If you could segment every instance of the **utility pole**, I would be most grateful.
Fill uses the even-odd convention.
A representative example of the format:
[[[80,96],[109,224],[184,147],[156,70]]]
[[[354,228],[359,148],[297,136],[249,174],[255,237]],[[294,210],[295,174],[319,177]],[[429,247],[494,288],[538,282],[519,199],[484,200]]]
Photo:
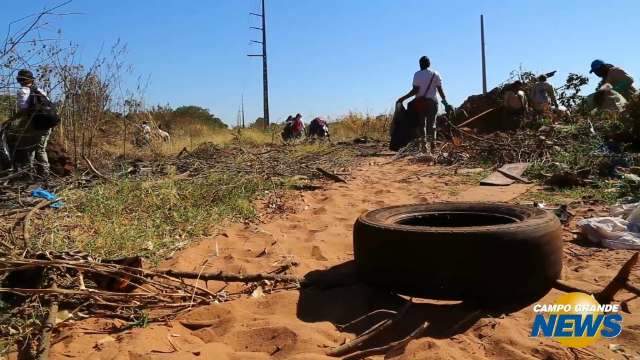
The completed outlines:
[[[267,54],[266,19],[265,0],[261,0],[262,8],[261,14],[251,13],[250,14],[261,18],[262,24],[262,28],[254,27],[250,27],[253,29],[258,30],[262,32],[262,41],[251,40],[254,43],[262,44],[262,54],[252,54],[247,56],[252,57],[262,57],[263,63],[263,100],[264,110],[263,117],[265,124],[265,128],[269,128],[268,127],[270,123],[269,116],[268,86],[268,77]]]
[[[484,22],[484,18],[482,14],[481,16],[481,42],[482,64],[482,70],[483,90],[483,94],[487,94],[487,88],[486,67],[485,46],[485,41]]]

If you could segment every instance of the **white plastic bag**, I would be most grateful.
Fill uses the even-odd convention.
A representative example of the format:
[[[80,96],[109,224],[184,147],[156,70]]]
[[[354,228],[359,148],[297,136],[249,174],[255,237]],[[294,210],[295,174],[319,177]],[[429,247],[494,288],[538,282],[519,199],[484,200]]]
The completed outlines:
[[[611,249],[621,249],[640,250],[640,233],[628,231],[629,222],[621,218],[613,217],[602,217],[600,218],[593,218],[581,220],[577,224],[583,234],[591,241],[595,243]]]

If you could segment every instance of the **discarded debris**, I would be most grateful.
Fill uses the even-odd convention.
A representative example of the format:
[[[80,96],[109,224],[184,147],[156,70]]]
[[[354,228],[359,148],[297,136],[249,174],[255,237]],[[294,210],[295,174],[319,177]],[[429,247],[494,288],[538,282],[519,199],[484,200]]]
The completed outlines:
[[[507,164],[503,166],[495,172],[494,172],[480,182],[481,185],[501,186],[505,186],[510,185],[517,181],[529,184],[531,182],[521,177],[529,166],[529,163],[513,163],[511,164]]]

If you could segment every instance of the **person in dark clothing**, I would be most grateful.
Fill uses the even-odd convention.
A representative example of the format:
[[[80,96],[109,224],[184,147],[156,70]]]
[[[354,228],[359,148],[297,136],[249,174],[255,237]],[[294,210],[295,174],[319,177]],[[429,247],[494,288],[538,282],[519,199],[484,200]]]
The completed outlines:
[[[315,117],[310,123],[308,128],[309,133],[309,137],[328,138],[329,136],[329,131],[328,127],[327,122],[319,117]]]
[[[49,164],[46,149],[51,132],[51,128],[43,129],[39,128],[34,120],[34,97],[42,97],[48,99],[46,93],[35,85],[35,77],[31,71],[24,69],[18,72],[16,80],[20,85],[16,97],[16,103],[18,112],[7,121],[6,128],[6,140],[12,164],[16,170],[22,170],[33,175],[34,168],[38,177],[46,180],[49,176]]]

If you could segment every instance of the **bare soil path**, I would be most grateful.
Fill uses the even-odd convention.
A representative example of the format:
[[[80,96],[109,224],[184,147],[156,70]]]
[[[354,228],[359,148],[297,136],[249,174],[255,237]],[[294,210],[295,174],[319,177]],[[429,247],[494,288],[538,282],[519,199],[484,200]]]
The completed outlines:
[[[288,290],[195,309],[177,320],[114,334],[95,333],[115,325],[113,321],[93,319],[78,323],[67,337],[53,346],[53,359],[143,360],[152,359],[331,359],[323,355],[326,350],[342,344],[354,334],[339,332],[335,326],[358,317],[382,301],[376,292],[361,284],[337,289],[306,291]],[[376,160],[356,170],[346,184],[328,184],[325,190],[297,193],[293,213],[264,220],[261,224],[233,224],[223,233],[200,242],[163,263],[160,267],[188,271],[267,272],[290,260],[300,264],[290,270],[297,275],[328,268],[352,260],[352,226],[358,215],[370,209],[399,204],[455,200],[482,201],[510,201],[529,190],[528,184],[497,188],[476,186],[476,180],[450,174],[450,170],[403,162],[382,164],[389,159]],[[398,359],[541,359],[639,358],[640,347],[640,300],[630,302],[630,310],[637,315],[625,315],[622,335],[614,342],[623,345],[615,353],[610,348],[611,342],[601,341],[584,352],[567,349],[550,340],[529,337],[534,314],[529,307],[498,318],[485,318],[449,337],[446,332],[466,311],[455,303],[425,302],[419,308],[435,327],[425,337],[411,342]],[[565,258],[565,277],[582,283],[603,286],[632,252],[583,248],[573,244],[566,245],[573,250]],[[179,320],[210,321],[210,325],[197,329],[184,327]],[[552,290],[542,301],[550,304],[560,293]],[[210,282],[206,285],[215,292],[225,284]],[[231,293],[242,290],[242,285],[230,285],[225,289]],[[633,282],[640,283],[636,268]],[[629,298],[630,294],[620,293],[621,300]]]

